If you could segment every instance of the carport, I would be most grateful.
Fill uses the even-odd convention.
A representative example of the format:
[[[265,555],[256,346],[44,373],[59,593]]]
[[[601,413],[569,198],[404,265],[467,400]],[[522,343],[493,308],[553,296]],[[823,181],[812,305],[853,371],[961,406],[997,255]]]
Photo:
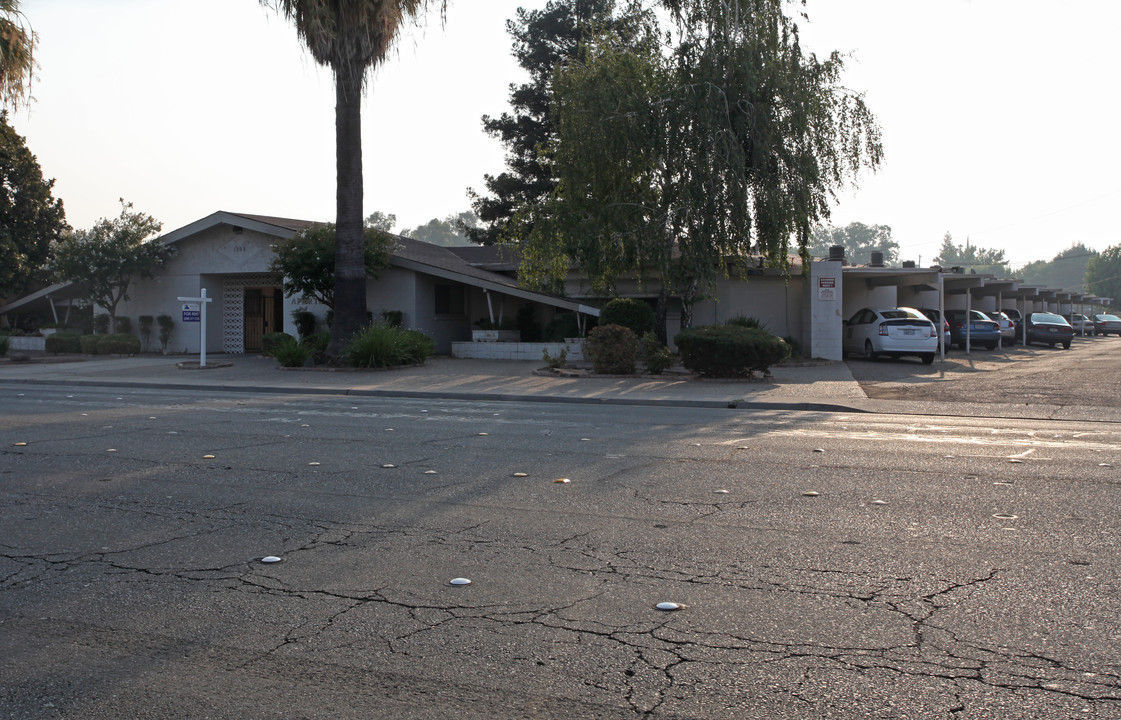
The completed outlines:
[[[1019,285],[1018,281],[1010,279],[997,279],[991,276],[985,276],[985,280],[982,286],[971,293],[972,296],[983,297],[995,297],[993,311],[1000,311],[1003,306],[1004,298],[1014,292]],[[998,348],[1003,348],[1003,337],[998,338]],[[968,332],[967,334],[967,348],[968,346]]]

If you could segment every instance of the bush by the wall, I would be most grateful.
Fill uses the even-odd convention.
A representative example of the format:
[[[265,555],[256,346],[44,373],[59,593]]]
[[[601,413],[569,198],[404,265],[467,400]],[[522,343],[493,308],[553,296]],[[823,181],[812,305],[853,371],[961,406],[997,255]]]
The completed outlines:
[[[138,325],[139,335],[142,341],[142,346],[145,351],[149,351],[150,342],[155,318],[150,315],[140,315],[138,318]]]
[[[570,312],[563,312],[555,315],[545,327],[543,337],[544,342],[561,342],[568,338],[580,337],[581,334],[576,313]]]
[[[273,356],[273,350],[276,345],[288,339],[295,340],[293,336],[283,332],[271,332],[263,334],[261,342],[261,354],[266,357]]]
[[[600,312],[599,325],[617,324],[628,328],[635,334],[636,338],[653,329],[655,318],[653,310],[647,302],[631,298],[616,298],[607,303]]]
[[[94,333],[99,334],[105,334],[109,332],[110,324],[110,316],[106,313],[99,313],[94,318],[93,326],[94,328]]]
[[[111,354],[135,354],[141,352],[141,346],[139,338],[130,334],[120,333],[99,336],[96,346],[96,354],[106,355]]]
[[[87,354],[96,354],[98,341],[104,335],[86,334],[79,337],[80,345],[80,352]]]
[[[674,338],[684,367],[700,374],[718,377],[731,377],[747,375],[754,371],[765,372],[773,365],[787,358],[791,350],[783,340],[758,328],[747,328],[736,325],[708,325],[683,330]]]
[[[399,328],[403,327],[404,315],[402,311],[398,310],[385,310],[381,312],[381,316],[384,323],[389,326]]]
[[[309,347],[292,336],[285,333],[275,333],[281,336],[271,348],[271,356],[275,358],[285,367],[303,367],[313,352]]]
[[[79,334],[66,332],[56,332],[45,338],[45,351],[49,353],[82,353],[82,348]]]
[[[751,328],[767,330],[767,324],[755,316],[736,315],[726,320],[725,324],[735,326],[746,328]]]
[[[421,331],[397,328],[382,324],[374,324],[365,328],[354,337],[344,351],[348,364],[354,367],[370,368],[391,367],[402,365],[421,364],[431,355],[435,348],[433,340]]]
[[[589,332],[583,348],[584,355],[592,362],[594,371],[600,374],[631,374],[635,372],[638,344],[637,337],[629,328],[616,324],[600,325]]]
[[[159,336],[162,352],[167,352],[169,343],[174,330],[174,320],[170,315],[160,314],[156,319],[160,329]]]
[[[653,333],[647,331],[642,338],[643,363],[647,372],[653,375],[658,375],[673,366],[673,358],[668,348],[663,345]]]
[[[131,334],[131,319],[127,316],[118,316],[116,319],[116,333],[121,334]]]
[[[792,336],[784,336],[783,339],[790,348],[791,352],[790,354],[792,358],[801,358],[803,354],[803,348],[801,342],[797,340]]]
[[[291,314],[291,316],[301,339],[314,334],[316,325],[316,317],[311,311],[304,309],[296,309]]]
[[[10,340],[8,335],[0,335],[0,356],[6,355],[10,348]]]

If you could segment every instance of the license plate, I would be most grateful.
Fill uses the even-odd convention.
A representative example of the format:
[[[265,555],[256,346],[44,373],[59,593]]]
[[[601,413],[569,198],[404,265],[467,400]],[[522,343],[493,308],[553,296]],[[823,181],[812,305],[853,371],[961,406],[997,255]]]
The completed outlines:
[[[907,336],[912,336],[916,334],[915,330],[910,328],[907,328],[903,329],[903,334]]]

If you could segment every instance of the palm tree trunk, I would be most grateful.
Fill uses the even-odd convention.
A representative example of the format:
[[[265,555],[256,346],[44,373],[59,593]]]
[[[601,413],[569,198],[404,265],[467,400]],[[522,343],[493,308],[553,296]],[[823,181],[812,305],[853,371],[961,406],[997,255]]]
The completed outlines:
[[[334,312],[327,354],[332,359],[338,359],[348,341],[365,324],[367,315],[365,255],[363,225],[363,190],[361,128],[362,73],[336,71],[336,141],[337,189]]]

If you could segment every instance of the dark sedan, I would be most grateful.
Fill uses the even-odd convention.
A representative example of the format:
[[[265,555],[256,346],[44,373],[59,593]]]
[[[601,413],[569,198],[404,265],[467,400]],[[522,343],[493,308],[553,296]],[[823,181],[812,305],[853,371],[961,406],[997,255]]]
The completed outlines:
[[[982,346],[990,350],[996,347],[1000,339],[1000,327],[998,323],[990,319],[978,310],[970,310],[968,314],[968,329],[967,325],[967,311],[963,309],[947,309],[945,314],[950,326],[952,341],[964,350],[966,346],[967,332],[970,346]]]
[[[1026,324],[1027,338],[1028,343],[1041,343],[1052,347],[1060,342],[1064,348],[1069,349],[1074,335],[1074,329],[1063,317],[1057,314],[1044,312],[1033,312],[1028,316]]]
[[[1115,315],[1109,314],[1097,314],[1092,316],[1093,328],[1094,335],[1107,335],[1111,333],[1121,335],[1121,318]]]

